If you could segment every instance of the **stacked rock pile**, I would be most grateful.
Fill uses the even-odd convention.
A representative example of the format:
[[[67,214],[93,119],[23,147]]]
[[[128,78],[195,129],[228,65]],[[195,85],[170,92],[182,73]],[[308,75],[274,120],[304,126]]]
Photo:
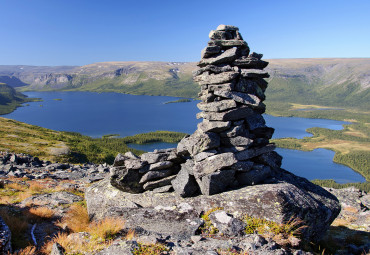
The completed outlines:
[[[265,98],[264,92],[267,87],[267,82],[263,79],[269,77],[268,73],[262,70],[269,64],[261,59],[263,54],[251,53],[247,44],[242,38],[237,27],[225,25],[220,25],[217,29],[210,32],[208,46],[201,52],[201,60],[198,64],[199,68],[194,74],[194,80],[200,84],[201,90],[199,96],[201,100],[197,107],[202,111],[196,116],[203,119],[195,133],[181,140],[176,149],[143,154],[141,158],[131,154],[123,156],[119,155],[116,159],[111,180],[112,185],[124,191],[136,193],[148,190],[163,192],[174,190],[183,197],[193,196],[199,194],[210,195],[222,192],[228,189],[260,183],[269,176],[274,169],[280,169],[282,158],[274,151],[275,146],[269,142],[275,129],[266,126],[263,115],[266,106],[262,103]]]

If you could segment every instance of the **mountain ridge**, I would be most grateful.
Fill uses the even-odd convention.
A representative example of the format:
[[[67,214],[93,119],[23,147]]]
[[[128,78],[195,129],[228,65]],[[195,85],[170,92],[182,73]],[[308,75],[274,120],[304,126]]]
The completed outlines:
[[[29,90],[51,91],[55,90],[74,91],[115,92],[132,94],[159,95],[186,97],[196,97],[200,87],[192,80],[192,73],[196,68],[196,62],[126,61],[128,62],[114,61],[110,62],[100,62],[82,66],[39,67],[35,66],[0,66],[0,83],[7,79],[8,84],[17,87],[21,84],[28,84],[22,87],[22,91]],[[269,65],[267,69],[271,76],[268,80],[270,84],[266,92],[269,101],[279,101],[287,99],[291,103],[317,104],[331,106],[345,106],[369,109],[370,95],[370,58],[296,58],[292,59],[268,59]]]

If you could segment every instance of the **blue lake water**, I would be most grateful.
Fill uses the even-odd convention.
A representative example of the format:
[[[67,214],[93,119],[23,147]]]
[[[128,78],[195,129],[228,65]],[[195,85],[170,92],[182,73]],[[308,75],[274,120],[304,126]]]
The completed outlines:
[[[166,102],[175,100],[179,98],[160,96],[138,96],[116,93],[70,92],[26,92],[27,96],[43,98],[43,102],[32,102],[27,106],[19,108],[15,111],[2,117],[9,118],[55,130],[77,132],[94,137],[100,137],[107,134],[118,134],[125,136],[159,130],[165,130],[189,133],[193,133],[200,121],[195,116],[200,110],[196,107],[197,101],[179,103],[165,104]],[[340,182],[351,182],[366,181],[363,177],[347,167],[332,162],[333,152],[321,149],[310,152],[282,149],[278,149],[284,157],[283,167],[299,175],[309,179],[322,178],[330,178]],[[302,138],[310,135],[305,130],[311,127],[320,127],[340,130],[346,122],[330,120],[289,117],[276,117],[268,115],[264,115],[268,126],[275,128],[274,138],[291,137]],[[156,143],[145,145],[130,145],[138,149],[150,151],[161,148],[175,147],[177,144]],[[304,164],[309,168],[303,168]]]

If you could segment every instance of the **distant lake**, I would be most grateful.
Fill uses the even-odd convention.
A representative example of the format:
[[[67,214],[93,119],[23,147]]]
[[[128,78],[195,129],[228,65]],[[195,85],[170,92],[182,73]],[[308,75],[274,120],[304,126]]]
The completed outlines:
[[[35,125],[59,131],[69,131],[78,132],[93,137],[100,137],[107,134],[119,134],[124,137],[136,134],[159,130],[177,131],[191,134],[195,131],[199,122],[195,116],[200,110],[195,106],[199,101],[194,100],[189,102],[165,104],[166,102],[178,100],[177,97],[132,95],[116,93],[70,92],[25,92],[26,96],[42,98],[44,102],[32,102],[27,106],[19,108],[15,111],[2,117],[9,118]],[[348,122],[320,119],[310,119],[294,117],[276,117],[268,115],[264,115],[267,125],[275,128],[274,138],[290,137],[301,138],[312,135],[305,131],[308,127],[319,127],[339,130]]]
[[[70,92],[26,92],[26,96],[42,98],[44,102],[29,102],[29,106],[21,107],[9,114],[0,116],[55,130],[78,132],[93,137],[100,137],[107,134],[120,134],[122,137],[159,130],[177,131],[191,134],[195,131],[200,120],[196,119],[195,115],[200,111],[196,106],[199,101],[165,104],[166,102],[179,100],[175,97],[155,96],[139,96],[116,93]],[[339,182],[351,182],[366,181],[363,177],[347,167],[333,162],[333,152],[322,149],[306,152],[279,148],[278,152],[284,157],[283,167],[301,176],[311,179],[333,179]],[[268,126],[275,128],[274,138],[291,137],[301,138],[312,135],[305,131],[308,127],[319,127],[339,130],[348,122],[320,119],[309,119],[293,117],[276,117],[268,115],[264,115]],[[175,144],[155,143],[144,145],[129,145],[134,148],[150,151],[161,148],[175,147]]]

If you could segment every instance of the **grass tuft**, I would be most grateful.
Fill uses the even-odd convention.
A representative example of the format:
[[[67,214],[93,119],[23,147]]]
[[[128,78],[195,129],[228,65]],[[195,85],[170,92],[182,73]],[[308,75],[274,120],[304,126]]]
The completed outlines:
[[[37,221],[47,220],[52,218],[53,217],[55,213],[54,210],[51,209],[47,207],[38,207],[36,208],[34,207],[29,209],[29,217],[34,220]]]
[[[88,232],[90,233],[93,238],[99,238],[103,240],[108,240],[113,239],[113,237],[123,229],[126,222],[119,218],[106,218],[100,221],[95,221],[91,222],[88,228]]]
[[[221,207],[217,207],[209,210],[202,215],[201,216],[201,217],[204,221],[204,223],[200,230],[203,235],[213,235],[218,233],[219,231],[212,223],[209,217],[210,214],[218,210],[223,210],[223,208]]]
[[[139,243],[138,245],[139,247],[132,252],[135,255],[153,255],[168,254],[169,250],[169,248],[164,245],[159,243],[150,245],[144,245]]]
[[[58,226],[65,227],[65,226],[73,232],[84,232],[88,229],[89,225],[89,218],[87,210],[83,205],[79,204],[76,203],[71,206],[66,214],[59,223],[57,223]]]

